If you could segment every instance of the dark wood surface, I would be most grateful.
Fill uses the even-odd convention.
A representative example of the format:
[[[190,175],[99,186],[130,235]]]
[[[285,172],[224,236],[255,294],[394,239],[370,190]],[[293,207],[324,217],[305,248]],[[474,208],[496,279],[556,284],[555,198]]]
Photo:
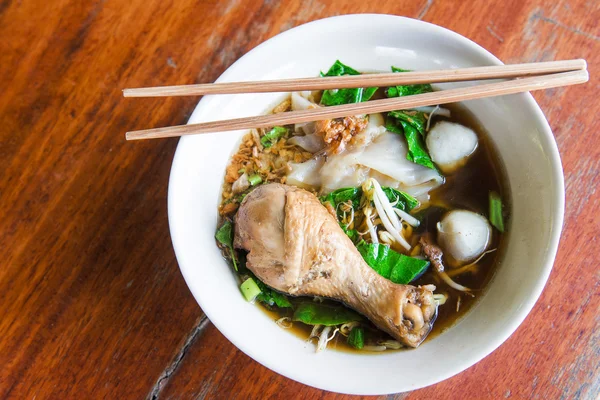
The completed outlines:
[[[167,180],[177,139],[128,143],[123,140],[127,130],[185,123],[198,99],[122,99],[120,90],[125,87],[214,81],[236,59],[266,39],[312,19],[347,13],[376,12],[403,15],[432,22],[471,38],[508,63],[583,57],[588,60],[591,80],[585,85],[535,93],[552,126],[560,148],[566,177],[567,202],[564,232],[554,269],[539,302],[517,332],[494,353],[466,371],[438,385],[398,396],[413,399],[496,398],[597,398],[600,392],[600,270],[598,266],[600,219],[600,155],[598,81],[600,55],[600,3],[596,0],[547,1],[539,0],[473,1],[423,0],[406,1],[322,0],[267,1],[215,0],[0,0],[0,366],[0,398],[309,398],[338,398],[345,397],[313,389],[275,374],[238,351],[207,320],[189,292],[178,269],[170,242],[166,212]]]

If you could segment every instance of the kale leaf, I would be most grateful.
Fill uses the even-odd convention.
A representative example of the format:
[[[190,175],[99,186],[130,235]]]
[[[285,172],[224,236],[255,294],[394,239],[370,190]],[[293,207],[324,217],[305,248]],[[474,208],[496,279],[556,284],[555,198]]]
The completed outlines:
[[[336,211],[339,220],[343,217],[343,212],[339,206],[340,204],[350,202],[355,211],[359,208],[363,192],[360,187],[350,187],[346,188],[341,188],[319,198],[322,203],[329,202]],[[394,207],[404,211],[409,212],[413,209],[419,206],[419,201],[412,196],[404,192],[388,187],[382,187],[382,189],[391,203],[395,203]],[[348,237],[356,244],[361,239],[356,229],[350,229],[340,222],[341,227]]]
[[[369,243],[362,241],[357,246],[357,248],[369,266],[375,270],[378,274],[391,281],[398,284],[407,284],[413,281],[419,277],[426,271],[430,264],[428,261],[406,256],[391,249],[388,245]]]
[[[364,347],[365,337],[365,333],[364,328],[363,328],[359,326],[353,328],[348,336],[347,341],[347,342],[350,346],[355,348],[357,349],[361,349]]]
[[[404,211],[409,212],[413,209],[419,206],[419,201],[415,198],[407,193],[388,187],[382,187],[382,191],[386,194],[386,196],[391,203],[397,203],[393,206]]]
[[[364,318],[354,311],[341,305],[337,306],[322,303],[312,302],[303,302],[305,303],[300,303],[294,312],[292,319],[294,321],[299,321],[309,325],[317,325],[334,326],[346,323],[358,321],[362,321]]]
[[[426,119],[423,112],[415,111],[392,111],[387,114],[386,125],[386,129],[391,132],[398,134],[403,134],[406,139],[408,148],[407,155],[407,159],[412,162],[419,164],[432,169],[437,170],[427,150],[424,142],[425,136],[425,129]]]
[[[230,220],[226,220],[217,231],[215,235],[215,239],[221,244],[229,249],[231,257],[235,271],[238,271],[236,256],[235,252],[233,248],[233,225]]]
[[[352,203],[352,207],[356,209],[359,207],[362,194],[362,189],[359,187],[350,187],[338,189],[324,196],[320,196],[321,203],[328,202],[337,210],[339,204],[344,203],[351,201]]]
[[[367,101],[374,95],[378,88],[376,87],[371,87],[369,88],[349,88],[333,90],[325,90],[322,95],[321,102],[322,105],[329,106],[356,103]],[[361,73],[337,60],[324,75],[321,71],[321,77],[341,76],[346,75],[359,75]]]
[[[256,298],[259,301],[269,306],[276,306],[282,308],[291,308],[292,304],[289,300],[287,296],[276,291],[268,286],[259,279],[253,274],[249,273],[250,276],[254,278],[254,280],[259,288],[260,288],[261,292]]]
[[[385,93],[387,97],[400,97],[405,96],[426,93],[434,91],[430,84],[416,84],[414,85],[403,85],[388,87]],[[391,66],[392,72],[409,72],[411,71]]]

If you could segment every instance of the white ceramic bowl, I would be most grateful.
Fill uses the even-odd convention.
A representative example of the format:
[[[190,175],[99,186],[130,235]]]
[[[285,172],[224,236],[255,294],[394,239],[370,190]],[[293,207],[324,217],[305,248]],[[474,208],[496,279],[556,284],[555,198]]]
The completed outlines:
[[[416,350],[369,355],[332,351],[315,354],[314,347],[279,327],[261,310],[243,299],[230,269],[222,258],[215,244],[214,235],[217,223],[217,208],[225,166],[244,132],[191,136],[180,139],[173,163],[169,185],[168,210],[172,240],[182,273],[195,298],[212,323],[237,347],[263,365],[289,378],[321,389],[352,394],[385,394],[412,390],[430,385],[457,374],[485,357],[509,337],[524,319],[540,295],[552,267],[563,221],[564,187],[560,158],[549,125],[531,95],[521,94],[467,102],[467,106],[485,126],[504,161],[511,191],[512,213],[509,241],[503,262],[489,288],[476,305],[462,320],[446,332],[426,342]],[[417,70],[452,68],[502,64],[499,60],[472,41],[441,27],[415,20],[395,16],[370,14],[341,16],[315,21],[287,31],[265,42],[241,58],[219,78],[218,82],[316,76],[320,70],[325,70],[337,59],[359,70],[388,70],[391,65]],[[281,94],[249,94],[205,97],[200,101],[189,122],[193,123],[265,113],[282,98]]]

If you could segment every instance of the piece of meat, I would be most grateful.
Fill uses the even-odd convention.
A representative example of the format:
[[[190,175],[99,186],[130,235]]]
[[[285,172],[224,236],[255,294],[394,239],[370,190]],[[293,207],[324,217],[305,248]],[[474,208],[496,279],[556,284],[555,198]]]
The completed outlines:
[[[436,272],[447,285],[470,296],[475,297],[471,292],[470,294],[471,289],[457,283],[451,279],[445,271],[443,260],[443,252],[440,247],[432,243],[429,237],[425,236],[422,236],[419,241],[427,258],[431,263]]]
[[[409,285],[398,285],[382,277],[366,264],[350,239],[344,233],[335,219],[313,194],[295,187],[274,183],[260,186],[247,195],[240,207],[235,220],[234,247],[248,251],[247,266],[261,281],[277,290],[295,296],[323,296],[342,302],[369,318],[376,326],[407,346],[416,347],[421,343],[430,331],[437,314],[437,306],[430,287],[416,287]]]
[[[426,256],[429,260],[433,266],[435,271],[439,273],[440,272],[444,272],[445,270],[443,263],[443,252],[440,247],[430,242],[428,238],[421,237],[419,242],[421,245]]]
[[[368,123],[368,118],[365,116],[349,116],[341,118],[319,121],[315,122],[316,133],[322,137],[324,141],[328,146],[328,151],[334,154],[338,154],[344,151],[347,143],[351,141],[353,137],[364,129]]]

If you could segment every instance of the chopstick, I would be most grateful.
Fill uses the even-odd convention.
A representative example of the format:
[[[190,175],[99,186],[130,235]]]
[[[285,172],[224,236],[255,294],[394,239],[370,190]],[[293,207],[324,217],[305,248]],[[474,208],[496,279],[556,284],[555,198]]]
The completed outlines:
[[[468,87],[444,90],[410,96],[377,100],[360,103],[326,107],[267,115],[168,127],[127,132],[126,140],[135,140],[161,138],[226,131],[277,126],[336,118],[354,115],[367,114],[443,104],[483,98],[551,88],[587,82],[589,76],[587,70],[578,71],[565,72],[541,76],[531,77]]]
[[[453,82],[475,80],[498,79],[543,75],[553,73],[566,72],[586,69],[586,61],[582,59],[494,66],[476,67],[445,70],[419,71],[400,73],[378,73],[324,78],[320,77],[292,79],[272,81],[234,82],[141,88],[123,89],[123,97],[153,97],[176,96],[189,96],[215,94],[231,94],[277,92],[331,89],[403,85],[412,84]]]

